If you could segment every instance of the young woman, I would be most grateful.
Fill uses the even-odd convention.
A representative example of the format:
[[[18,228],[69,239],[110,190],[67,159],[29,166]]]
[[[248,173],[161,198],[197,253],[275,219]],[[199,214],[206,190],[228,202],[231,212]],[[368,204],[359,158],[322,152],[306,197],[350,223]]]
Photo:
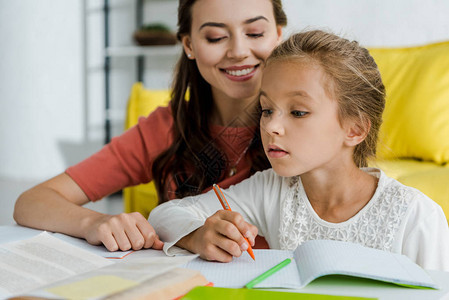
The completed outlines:
[[[171,246],[177,245],[193,252],[208,260],[229,261],[235,256],[240,256],[248,247],[243,237],[253,243],[257,232],[265,237],[271,248],[293,250],[304,241],[320,239],[342,240],[406,255],[424,268],[449,271],[449,231],[447,222],[441,207],[416,189],[406,186],[387,176],[379,169],[366,168],[368,157],[375,155],[377,136],[382,119],[385,91],[377,66],[367,50],[356,43],[322,31],[312,31],[294,35],[274,50],[265,67],[260,94],[261,111],[260,126],[264,150],[273,168],[257,173],[248,179],[223,191],[233,211],[223,211],[213,192],[164,203],[151,212],[149,220],[165,243],[164,249],[169,255]]]
[[[265,169],[270,165],[263,154],[258,127],[258,119],[255,115],[264,61],[282,38],[282,26],[287,24],[280,0],[180,0],[178,11],[178,36],[185,50],[178,63],[173,85],[172,100],[168,108],[160,108],[146,118],[141,119],[138,125],[113,140],[100,151],[82,162],[69,168],[63,173],[24,192],[16,202],[14,217],[18,224],[36,228],[59,232],[86,239],[91,244],[104,244],[110,251],[147,248],[161,249],[162,243],[146,219],[138,213],[106,215],[82,207],[86,202],[98,200],[125,187],[155,180],[161,201],[197,194],[209,189],[212,183],[219,182],[225,187],[243,180],[256,171]],[[185,99],[187,90],[190,98]]]

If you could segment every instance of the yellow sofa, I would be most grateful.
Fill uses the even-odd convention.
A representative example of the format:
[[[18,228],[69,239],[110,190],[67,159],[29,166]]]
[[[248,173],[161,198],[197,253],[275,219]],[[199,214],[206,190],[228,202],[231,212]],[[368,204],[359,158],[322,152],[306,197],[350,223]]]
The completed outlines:
[[[138,82],[132,86],[131,93],[128,101],[126,118],[125,123],[125,130],[137,124],[139,117],[148,115],[159,106],[167,106],[170,99],[170,96],[168,90],[149,90],[144,88],[142,83]],[[140,212],[146,218],[147,218],[152,209],[157,206],[158,202],[157,194],[154,183],[148,183],[126,188],[123,190],[124,210],[126,212]]]
[[[369,49],[379,68],[387,91],[386,107],[383,115],[384,121],[381,129],[376,161],[369,163],[382,169],[390,176],[407,185],[412,186],[420,190],[442,206],[447,218],[449,217],[449,71],[449,41],[416,47],[398,48]]]
[[[449,42],[445,42],[416,47],[369,49],[379,66],[387,92],[386,105],[384,116],[384,122],[381,128],[377,160],[370,163],[371,166],[380,167],[390,176],[409,186],[416,187],[442,206],[447,217],[449,217],[449,59]],[[132,89],[128,105],[126,129],[136,124],[139,116],[147,115],[158,106],[167,104],[169,100],[169,91],[153,91],[145,89],[141,83],[135,83]],[[124,198],[125,212],[139,211],[146,217],[157,204],[157,196],[154,185],[150,183],[124,189]]]

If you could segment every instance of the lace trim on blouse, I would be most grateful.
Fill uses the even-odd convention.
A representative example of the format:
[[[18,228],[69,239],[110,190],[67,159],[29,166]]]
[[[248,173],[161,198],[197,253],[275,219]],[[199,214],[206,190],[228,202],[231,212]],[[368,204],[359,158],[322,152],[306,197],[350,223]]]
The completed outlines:
[[[404,186],[388,184],[384,188],[382,183],[384,178],[380,178],[378,186],[373,197],[364,208],[347,221],[340,223],[330,223],[321,219],[313,210],[305,193],[299,176],[290,178],[289,187],[281,208],[279,238],[281,249],[288,250],[295,250],[302,242],[310,240],[326,239],[353,242],[372,248],[388,251],[392,250],[393,241],[411,201],[411,191]]]

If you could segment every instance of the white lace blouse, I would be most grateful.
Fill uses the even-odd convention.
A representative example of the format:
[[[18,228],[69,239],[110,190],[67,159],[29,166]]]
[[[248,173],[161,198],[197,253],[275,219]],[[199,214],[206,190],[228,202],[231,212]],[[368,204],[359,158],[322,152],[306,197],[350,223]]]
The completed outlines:
[[[377,190],[368,204],[349,220],[339,223],[330,223],[320,218],[313,209],[306,195],[299,176],[293,177],[281,177],[271,169],[256,173],[251,177],[223,191],[232,210],[240,213],[246,221],[256,226],[259,230],[259,235],[264,236],[271,248],[276,249],[294,250],[298,245],[307,240],[326,239],[354,242],[368,247],[404,254],[424,268],[449,271],[449,232],[447,220],[440,206],[416,189],[405,186],[393,179],[388,177],[379,169],[365,168],[364,171],[379,178]],[[164,252],[173,256],[172,246],[180,239],[204,224],[205,219],[222,208],[213,191],[206,194],[170,201],[155,208],[150,214],[149,221],[164,242]]]

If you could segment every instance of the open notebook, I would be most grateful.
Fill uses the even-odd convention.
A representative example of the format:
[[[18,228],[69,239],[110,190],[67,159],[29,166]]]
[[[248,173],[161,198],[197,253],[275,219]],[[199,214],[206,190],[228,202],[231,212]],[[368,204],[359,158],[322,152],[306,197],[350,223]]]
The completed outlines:
[[[254,287],[255,288],[287,288],[298,289],[305,286],[315,279],[327,275],[346,275],[379,280],[412,287],[429,288],[439,288],[426,271],[403,255],[393,253],[365,247],[357,244],[347,242],[326,240],[314,240],[305,242],[294,251],[276,250],[253,250],[257,261],[253,261],[247,253],[238,258],[229,263],[210,262],[197,258],[186,264],[186,268],[199,270],[203,275],[217,287],[241,288],[251,280],[275,265],[287,258],[293,258],[290,264]]]

